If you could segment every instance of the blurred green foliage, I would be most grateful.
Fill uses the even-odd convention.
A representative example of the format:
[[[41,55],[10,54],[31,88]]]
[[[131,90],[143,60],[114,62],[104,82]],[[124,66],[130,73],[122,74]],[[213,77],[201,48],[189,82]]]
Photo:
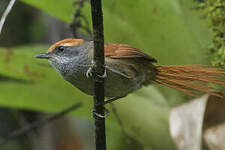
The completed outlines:
[[[148,1],[144,0],[135,1],[127,0],[115,0],[113,1],[103,1],[104,19],[105,41],[125,43],[132,45],[139,48],[157,59],[160,64],[189,64],[208,63],[208,58],[206,48],[210,42],[211,36],[206,23],[200,18],[202,14],[194,9],[197,4],[189,0],[152,0]],[[71,114],[81,117],[91,119],[92,97],[84,94],[62,79],[58,73],[44,60],[36,60],[34,56],[46,50],[48,46],[43,46],[27,45],[22,47],[17,47],[9,49],[3,48],[0,49],[0,88],[1,92],[0,99],[0,104],[4,106],[48,112],[57,112],[81,100],[84,106]],[[115,104],[125,129],[127,133],[140,143],[146,149],[150,149],[159,150],[163,149],[172,150],[175,148],[169,134],[168,118],[171,107],[177,104],[185,101],[181,94],[168,88],[164,88],[157,86],[150,86],[140,90],[117,102]],[[72,17],[77,7],[73,5],[73,0],[56,1],[54,0],[22,0],[22,1],[39,9],[68,23],[72,22]],[[107,143],[110,149],[119,149],[119,145],[123,136],[114,116],[111,113],[106,122],[107,126]],[[90,9],[89,3],[86,2],[82,12],[91,24]]]
[[[225,1],[223,0],[208,0],[203,3],[200,3],[199,6],[204,13],[209,23],[209,25],[213,32],[213,41],[209,48],[212,55],[212,64],[216,66],[225,66]]]
[[[59,1],[51,0],[22,0],[23,2],[35,7],[41,10],[46,12],[51,15],[56,17],[68,23],[70,23],[72,18],[73,18],[73,14],[76,10],[74,9],[75,3],[77,1],[71,0],[57,0]]]

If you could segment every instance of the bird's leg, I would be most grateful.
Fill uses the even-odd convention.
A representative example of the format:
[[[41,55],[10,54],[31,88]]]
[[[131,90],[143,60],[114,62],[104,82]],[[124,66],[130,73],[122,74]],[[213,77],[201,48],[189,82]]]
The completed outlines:
[[[104,110],[105,114],[103,115],[100,114],[95,112],[95,110],[93,107],[92,112],[93,116],[95,117],[104,118],[108,116],[109,114],[109,109],[108,111],[105,107]],[[104,106],[105,105],[115,101],[121,98],[126,97],[124,96],[119,96],[121,97],[115,97],[107,100],[103,103],[101,104],[99,104],[99,106],[102,105]]]
[[[88,78],[92,77],[95,71],[94,68],[95,70],[96,64],[96,63],[92,60],[91,64],[86,73],[86,77]],[[106,69],[104,69],[104,74],[102,75],[98,75],[98,74],[96,75],[100,78],[106,78],[107,76]]]
[[[108,104],[117,100],[125,97],[126,96],[117,96],[119,97],[114,97],[109,99],[105,101],[104,101],[103,105],[104,105]]]
[[[104,115],[102,115],[98,113],[96,113],[94,108],[93,107],[92,112],[93,116],[95,117],[102,118],[106,118],[109,114],[109,110],[105,108],[104,109]],[[126,96],[122,96],[118,97],[115,97],[107,100],[103,103],[99,104],[97,107],[101,105],[103,105],[103,106],[110,103],[115,101],[121,98],[125,97]]]
[[[108,104],[117,100],[125,97],[126,96],[117,96],[119,97],[114,97],[107,100],[103,102],[105,103],[102,103],[98,105],[104,105]]]

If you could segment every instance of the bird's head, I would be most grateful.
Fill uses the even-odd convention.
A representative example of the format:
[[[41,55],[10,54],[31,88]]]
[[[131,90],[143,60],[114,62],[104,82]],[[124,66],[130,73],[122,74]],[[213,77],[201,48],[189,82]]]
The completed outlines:
[[[56,59],[60,59],[64,58],[73,57],[77,55],[78,55],[79,50],[79,45],[80,45],[85,41],[81,39],[75,39],[69,38],[57,42],[51,46],[50,47],[46,53],[38,54],[40,55],[35,56],[36,58],[45,59],[49,59],[50,61]],[[77,47],[77,51],[76,48],[73,47]]]
[[[40,54],[34,57],[42,59],[48,59],[51,65],[62,74],[64,75],[70,68],[73,64],[75,64],[80,61],[80,56],[82,56],[82,52],[83,54],[85,50],[83,47],[84,40],[80,39],[75,39],[69,38],[60,41],[54,44],[50,47],[46,53],[44,53]]]

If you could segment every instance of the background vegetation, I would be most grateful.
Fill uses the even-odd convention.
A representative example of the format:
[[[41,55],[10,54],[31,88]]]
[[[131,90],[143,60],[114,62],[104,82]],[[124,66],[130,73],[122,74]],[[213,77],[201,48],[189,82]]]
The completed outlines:
[[[64,149],[66,149],[66,144],[70,143],[68,150],[75,149],[67,138],[79,140],[82,146],[85,142],[88,146],[75,147],[78,149],[90,149],[92,143],[91,120],[92,97],[85,95],[68,83],[64,81],[47,62],[34,59],[35,55],[46,51],[51,44],[66,37],[72,37],[72,32],[69,26],[74,20],[74,14],[77,10],[81,10],[81,15],[76,18],[80,22],[82,26],[77,26],[78,36],[87,39],[91,39],[91,35],[86,30],[91,28],[90,9],[90,5],[88,1],[84,2],[84,6],[80,7],[74,0],[65,0],[61,1],[49,0],[22,0],[17,2],[6,22],[4,29],[0,37],[0,104],[4,113],[11,114],[5,119],[15,118],[21,122],[16,116],[21,114],[21,110],[26,110],[25,115],[29,114],[27,111],[46,113],[51,113],[58,112],[71,105],[80,101],[83,103],[82,107],[70,114],[66,120],[62,120],[47,128],[51,128],[51,136],[56,130],[63,134],[57,138],[47,138],[44,131],[40,131],[38,135],[28,136],[29,142],[23,139],[11,142],[2,146],[5,150],[18,148],[23,149],[27,147],[34,149],[38,147],[43,149],[49,141],[51,139],[57,148],[60,149],[59,142],[55,141],[61,141]],[[103,2],[105,41],[124,43],[129,44],[135,47],[139,48],[157,59],[160,65],[167,64],[205,64],[224,65],[224,28],[224,8],[219,7],[225,5],[223,1],[218,0],[214,3],[213,1],[175,0],[152,0],[148,1],[144,0],[135,1],[129,0],[112,0]],[[171,89],[157,85],[153,85],[142,89],[115,103],[116,109],[121,122],[118,124],[118,119],[112,112],[106,120],[107,128],[107,139],[108,149],[131,149],[160,150],[164,149],[168,150],[172,150],[176,149],[169,132],[169,123],[168,121],[170,110],[177,105],[185,102],[192,98],[183,95]],[[8,0],[2,0],[0,3],[0,12],[1,14],[7,5]],[[23,116],[26,123],[17,123],[12,129],[26,125],[30,120]],[[69,131],[73,131],[77,138],[71,135]],[[74,130],[74,121],[76,125],[78,127]],[[58,129],[66,127],[66,129],[62,131]],[[32,115],[32,118],[42,115]],[[82,138],[80,134],[88,136]],[[41,145],[37,146],[38,140]],[[1,119],[0,123],[5,122]]]

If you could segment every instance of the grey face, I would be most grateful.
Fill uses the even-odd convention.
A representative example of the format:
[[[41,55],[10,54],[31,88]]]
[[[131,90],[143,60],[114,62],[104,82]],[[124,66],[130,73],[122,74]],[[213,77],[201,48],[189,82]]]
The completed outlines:
[[[36,58],[48,59],[49,60],[51,65],[57,70],[58,70],[60,74],[64,75],[68,72],[70,67],[72,67],[73,62],[78,60],[81,51],[79,47],[81,46],[77,45],[79,46],[61,46],[63,45],[56,47],[53,51],[46,53],[37,55]]]
[[[80,53],[78,46],[59,46],[55,48],[56,49],[51,52],[52,54],[50,55],[52,55],[49,60],[50,60],[50,62],[65,64],[69,63],[75,59],[78,58],[78,57]]]
[[[77,57],[78,55],[79,57],[80,51],[79,46],[60,46],[56,47],[53,51],[46,53],[37,55],[36,58],[47,59],[49,59],[51,61],[55,61],[60,63],[69,61],[70,60]]]

